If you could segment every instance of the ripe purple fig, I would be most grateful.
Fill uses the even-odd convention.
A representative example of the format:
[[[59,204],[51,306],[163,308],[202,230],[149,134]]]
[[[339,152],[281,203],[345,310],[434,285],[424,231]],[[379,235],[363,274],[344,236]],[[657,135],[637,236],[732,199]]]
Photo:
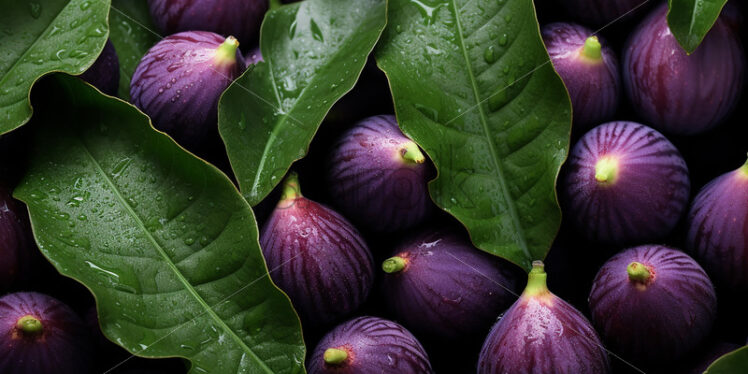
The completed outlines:
[[[609,119],[615,114],[618,107],[620,92],[620,85],[618,61],[612,49],[594,35],[593,31],[579,25],[568,23],[551,23],[542,28],[542,35],[555,69],[560,75],[568,90],[571,99],[573,110],[573,123],[576,131],[586,132],[591,128]]]
[[[393,115],[381,115],[364,119],[343,135],[334,147],[329,164],[328,184],[331,189],[331,194],[344,214],[367,229],[376,232],[391,232],[409,228],[423,221],[431,211],[432,205],[427,186],[430,164],[416,143],[402,134]]]
[[[486,254],[473,247],[467,238],[455,233],[429,230],[407,240],[398,247],[390,258],[384,261],[382,267],[385,273],[382,286],[383,297],[397,320],[419,335],[442,341],[469,340],[479,335],[481,339],[497,317],[513,303],[519,290],[519,269],[510,263]]]
[[[686,54],[669,30],[666,18],[668,4],[662,4],[649,15],[638,27],[629,39],[623,55],[623,73],[626,90],[635,110],[656,129],[668,133],[682,135],[693,135],[709,130],[723,121],[733,110],[743,89],[745,65],[744,51],[736,31],[720,16],[699,47],[690,55]]]
[[[736,170],[722,175],[709,183],[698,193],[691,206],[688,225],[687,248],[715,280],[718,284],[734,291],[748,291],[748,161],[746,164]]]
[[[292,172],[284,182],[282,198],[261,231],[260,242],[273,281],[288,294],[303,322],[310,327],[322,327],[336,321],[357,309],[367,298],[373,283],[373,260],[366,244],[356,229],[338,213],[301,195],[296,174]]]
[[[102,52],[92,66],[79,77],[97,88],[104,93],[112,96],[116,95],[119,85],[120,74],[118,57],[114,46],[110,40],[107,41]]]
[[[603,26],[622,17],[627,16],[632,13],[645,3],[647,2],[643,0],[555,0],[565,6],[568,13],[583,22],[589,24],[596,26]]]
[[[531,374],[561,373],[602,374],[610,372],[607,354],[592,326],[580,312],[548,290],[546,280],[547,276],[542,261],[535,261],[529,274],[527,286],[520,297],[492,328],[483,345],[478,364],[478,374],[526,373]]]
[[[209,31],[226,36],[234,35],[243,43],[250,44],[257,39],[263,17],[268,8],[268,0],[148,0],[151,15],[156,25],[160,31],[167,35],[185,31]]]
[[[197,31],[174,34],[160,41],[146,53],[135,70],[131,83],[130,94],[133,103],[151,117],[156,127],[172,136],[181,144],[191,148],[198,146],[211,131],[217,131],[217,106],[220,95],[234,79],[240,75],[245,66],[244,59],[238,51],[238,41],[232,37],[225,38],[211,32]]]
[[[610,122],[597,127],[583,136],[572,150],[563,182],[567,213],[577,230],[593,241],[620,245],[658,240],[668,235],[678,222],[688,203],[690,184],[687,166],[677,149],[660,133],[646,126],[631,122]]]
[[[371,374],[390,373],[429,374],[433,373],[427,354],[424,349],[414,336],[398,323],[375,317],[358,317],[336,327],[321,340],[310,357],[308,364],[308,374]]]
[[[647,364],[672,362],[695,348],[709,333],[716,316],[717,299],[712,283],[704,271],[694,260],[684,253],[671,248],[655,245],[645,245],[632,248],[619,253],[606,262],[596,276],[589,298],[589,304],[593,322],[611,349],[622,356],[638,362]]]
[[[91,367],[91,348],[85,325],[73,311],[61,302],[46,295],[30,292],[25,292],[5,295],[0,300],[0,363],[0,371],[4,374],[31,374],[48,373],[71,374],[88,373]]]
[[[28,261],[25,232],[25,226],[21,217],[22,211],[19,203],[10,196],[10,191],[0,185],[0,292],[7,290],[16,283],[24,271]]]

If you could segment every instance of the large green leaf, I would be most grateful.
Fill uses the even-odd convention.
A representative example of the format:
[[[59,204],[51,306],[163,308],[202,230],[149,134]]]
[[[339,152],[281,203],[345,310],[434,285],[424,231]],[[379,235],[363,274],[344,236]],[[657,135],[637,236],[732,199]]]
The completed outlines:
[[[667,16],[669,27],[674,36],[684,50],[690,54],[696,49],[716,21],[727,0],[669,0],[669,10]]]
[[[712,363],[705,372],[705,374],[733,374],[744,373],[748,371],[748,346],[745,346],[737,350],[724,355]]]
[[[90,67],[102,50],[108,36],[108,24],[109,0],[34,0],[30,1],[8,0],[0,0],[0,134],[16,129],[28,121],[33,113],[29,100],[30,89],[36,80],[44,74],[55,71],[62,71],[74,74],[80,74]]]
[[[120,80],[118,96],[129,101],[130,80],[143,55],[161,39],[151,19],[146,0],[113,0],[111,5],[110,24],[111,31],[110,38],[115,47],[120,62]]]
[[[394,98],[397,117],[403,131],[424,148],[436,165],[439,175],[430,185],[431,195],[437,204],[463,222],[477,247],[529,269],[532,260],[544,257],[560,225],[560,213],[554,187],[559,169],[567,154],[571,122],[570,101],[561,80],[554,71],[542,43],[532,0],[391,0],[389,9],[390,21],[376,53],[378,63],[388,76]]]
[[[146,116],[133,107],[117,99],[104,96],[74,78],[59,75],[57,84],[45,88],[55,93],[56,103],[46,103],[40,111],[31,152],[30,168],[14,195],[28,204],[35,237],[43,253],[60,272],[85,284],[95,295],[102,328],[107,337],[139,356],[152,357],[179,356],[192,361],[192,373],[301,373],[305,351],[298,319],[287,297],[272,284],[259,246],[257,226],[250,207],[223,173],[180,148],[167,136],[152,129]]]
[[[253,205],[259,203],[280,181],[292,163],[305,155],[309,145],[321,122],[334,103],[353,87],[386,23],[386,0],[308,0],[283,6],[268,13],[261,28],[261,49],[265,62],[257,65],[232,84],[223,95],[219,103],[219,127],[232,166],[244,196]]]

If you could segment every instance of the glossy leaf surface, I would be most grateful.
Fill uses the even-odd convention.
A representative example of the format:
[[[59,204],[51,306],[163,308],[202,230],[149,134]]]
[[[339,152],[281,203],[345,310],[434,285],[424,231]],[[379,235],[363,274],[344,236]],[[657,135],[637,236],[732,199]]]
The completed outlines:
[[[690,54],[695,51],[698,46],[711,28],[712,28],[727,0],[669,0],[669,11],[667,17],[670,29],[676,39],[686,52]]]

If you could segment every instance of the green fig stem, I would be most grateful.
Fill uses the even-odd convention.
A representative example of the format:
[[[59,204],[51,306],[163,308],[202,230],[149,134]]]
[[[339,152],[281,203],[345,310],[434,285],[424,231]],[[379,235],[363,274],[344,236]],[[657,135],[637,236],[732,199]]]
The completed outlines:
[[[526,287],[522,295],[531,297],[549,293],[547,285],[547,275],[544,269],[544,263],[538,260],[537,261],[533,261],[532,266],[533,266],[528,276],[528,282]]]
[[[646,266],[638,262],[631,262],[627,267],[627,271],[629,278],[632,282],[647,283],[651,277],[651,273]]]
[[[745,164],[738,170],[741,172],[742,172],[744,177],[748,178],[748,159]]]
[[[344,362],[348,358],[348,354],[345,350],[334,348],[329,348],[324,352],[323,357],[324,361],[328,364],[334,365],[338,365]]]
[[[582,49],[581,54],[588,59],[598,61],[602,59],[601,44],[599,41],[598,37],[593,35],[587,38]]]
[[[403,270],[407,264],[407,261],[403,258],[398,256],[394,256],[384,261],[382,265],[382,268],[385,272],[390,274],[399,272]]]
[[[232,64],[236,62],[236,53],[239,46],[238,40],[232,36],[228,36],[222,44],[217,48],[215,56],[215,61],[217,65],[223,65]]]
[[[16,327],[20,330],[27,335],[35,335],[41,333],[43,330],[43,325],[39,319],[31,315],[27,315],[20,318],[17,322]]]
[[[597,182],[602,183],[606,183],[610,184],[615,182],[618,172],[618,162],[610,157],[603,157],[596,163],[595,168],[595,178]]]
[[[404,145],[401,151],[403,159],[408,162],[418,164],[425,162],[425,157],[415,142],[410,141]]]
[[[298,178],[298,173],[291,171],[293,172],[289,172],[283,183],[283,188],[281,197],[281,201],[285,201],[294,200],[303,197],[301,193]]]

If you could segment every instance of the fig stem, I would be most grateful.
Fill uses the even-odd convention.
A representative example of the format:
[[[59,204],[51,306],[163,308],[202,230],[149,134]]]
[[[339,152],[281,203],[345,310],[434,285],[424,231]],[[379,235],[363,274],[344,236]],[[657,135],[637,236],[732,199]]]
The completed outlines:
[[[581,54],[588,59],[598,61],[602,59],[601,46],[598,37],[593,35],[587,38],[582,49]]]
[[[403,270],[407,264],[407,262],[403,257],[395,256],[385,260],[382,265],[382,269],[387,273],[394,273],[399,272]]]
[[[634,282],[644,283],[648,282],[651,277],[651,273],[646,266],[638,262],[631,262],[627,267],[627,272],[631,281]]]
[[[745,175],[743,176],[748,178],[748,159],[745,164],[739,169],[739,170]]]
[[[348,353],[344,350],[333,348],[329,348],[324,352],[323,357],[324,361],[328,364],[337,365],[343,363],[348,357]]]
[[[401,151],[403,159],[409,162],[419,164],[425,162],[425,157],[415,142],[410,141],[404,145]]]
[[[544,262],[537,260],[532,263],[532,268],[528,276],[528,282],[526,287],[523,293],[523,295],[531,297],[549,293],[547,286],[547,275],[544,269]]]
[[[614,183],[618,172],[618,162],[614,159],[610,157],[603,157],[596,163],[595,168],[595,178],[597,182],[602,183]]]
[[[19,330],[28,335],[35,335],[41,333],[43,329],[43,325],[39,319],[31,315],[27,315],[22,317],[18,320],[16,325]]]
[[[226,65],[235,63],[236,59],[236,52],[238,48],[239,44],[238,40],[232,36],[228,36],[222,44],[217,48],[215,56],[215,63],[218,65]]]
[[[293,200],[304,196],[301,193],[298,178],[298,174],[292,171],[288,173],[288,174],[283,183],[283,188],[281,197],[281,201]]]

